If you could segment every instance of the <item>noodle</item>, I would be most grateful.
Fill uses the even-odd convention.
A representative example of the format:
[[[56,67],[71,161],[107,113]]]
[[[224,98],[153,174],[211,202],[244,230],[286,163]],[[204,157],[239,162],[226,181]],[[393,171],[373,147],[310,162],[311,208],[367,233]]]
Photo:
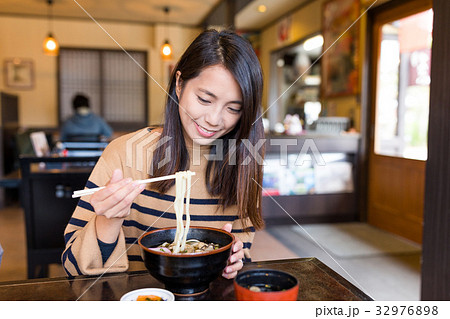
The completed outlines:
[[[190,225],[190,215],[189,211],[190,199],[191,177],[192,175],[190,171],[188,171],[186,175],[186,180],[184,181],[188,184],[186,184],[186,223],[183,237],[181,247],[181,251],[185,250],[187,235]]]
[[[192,176],[196,173],[189,171],[182,171],[175,173],[175,188],[176,194],[174,202],[174,208],[176,216],[176,231],[174,240],[171,244],[167,242],[150,249],[156,251],[160,251],[168,253],[200,253],[212,251],[220,248],[219,244],[213,243],[207,243],[194,239],[187,240],[187,233],[188,235],[191,220],[189,211],[190,203],[190,198],[191,192],[190,192]],[[183,225],[183,215],[184,207],[186,207],[186,226]],[[184,200],[186,197],[186,205],[184,205]]]
[[[174,242],[173,253],[178,253],[185,250],[186,240],[190,225],[190,220],[189,209],[190,199],[191,177],[194,173],[190,171],[182,171],[175,174],[176,175],[175,179],[176,195],[174,203],[174,208],[176,216],[177,227]],[[183,226],[183,218],[184,202],[184,198],[186,198],[186,226]]]

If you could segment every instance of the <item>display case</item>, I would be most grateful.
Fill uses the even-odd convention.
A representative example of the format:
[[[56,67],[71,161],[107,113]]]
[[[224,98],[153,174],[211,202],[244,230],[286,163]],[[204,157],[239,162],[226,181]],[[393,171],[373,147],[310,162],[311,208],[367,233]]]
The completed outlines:
[[[267,138],[263,183],[263,197],[262,204],[263,216],[267,225],[274,224],[291,224],[295,222],[301,224],[307,223],[353,221],[358,220],[357,203],[357,188],[358,164],[357,157],[360,138],[358,134],[330,135],[306,134],[297,137],[287,136],[271,136]]]

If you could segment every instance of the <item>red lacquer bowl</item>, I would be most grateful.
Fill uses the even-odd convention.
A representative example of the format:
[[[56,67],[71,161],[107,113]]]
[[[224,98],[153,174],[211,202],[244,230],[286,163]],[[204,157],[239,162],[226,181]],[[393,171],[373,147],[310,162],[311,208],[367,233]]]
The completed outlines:
[[[234,284],[236,299],[240,301],[293,301],[297,300],[299,286],[296,278],[288,273],[277,270],[269,269],[253,269],[238,274],[234,280]]]

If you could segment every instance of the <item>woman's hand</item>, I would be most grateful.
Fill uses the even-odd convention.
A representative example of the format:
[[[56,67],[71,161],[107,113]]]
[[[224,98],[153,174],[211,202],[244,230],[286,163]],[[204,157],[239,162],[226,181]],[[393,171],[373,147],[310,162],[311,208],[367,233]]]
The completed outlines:
[[[121,169],[115,169],[111,178],[111,179],[105,188],[93,194],[90,200],[90,203],[93,207],[97,216],[96,222],[97,238],[106,243],[110,243],[115,242],[119,233],[123,221],[130,213],[130,208],[133,201],[145,187],[142,183],[141,185],[132,182],[131,178],[123,179],[123,175]]]
[[[97,215],[103,216],[109,219],[114,218],[124,218],[128,216],[130,212],[130,208],[132,203],[137,196],[146,187],[142,184],[140,185],[132,182],[131,178],[123,179],[122,171],[119,169],[114,170],[114,171],[110,181],[105,188],[93,194],[90,201]]]
[[[228,265],[224,270],[222,274],[223,277],[229,279],[236,277],[238,271],[242,269],[243,265],[243,260],[244,256],[243,245],[242,241],[237,238],[232,247],[232,253],[228,260]],[[232,228],[232,224],[227,224],[221,229],[231,232]]]

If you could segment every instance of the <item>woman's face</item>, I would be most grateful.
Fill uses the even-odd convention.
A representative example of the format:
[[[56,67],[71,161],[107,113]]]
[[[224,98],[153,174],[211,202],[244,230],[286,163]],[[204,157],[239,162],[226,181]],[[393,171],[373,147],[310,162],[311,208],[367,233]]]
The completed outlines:
[[[221,65],[216,65],[205,68],[196,78],[191,79],[185,83],[181,83],[180,71],[177,72],[176,91],[179,102],[179,112],[185,136],[186,136],[196,143],[202,145],[207,145],[231,131],[236,126],[241,116],[242,110],[242,97],[240,87],[237,82],[229,71]]]

